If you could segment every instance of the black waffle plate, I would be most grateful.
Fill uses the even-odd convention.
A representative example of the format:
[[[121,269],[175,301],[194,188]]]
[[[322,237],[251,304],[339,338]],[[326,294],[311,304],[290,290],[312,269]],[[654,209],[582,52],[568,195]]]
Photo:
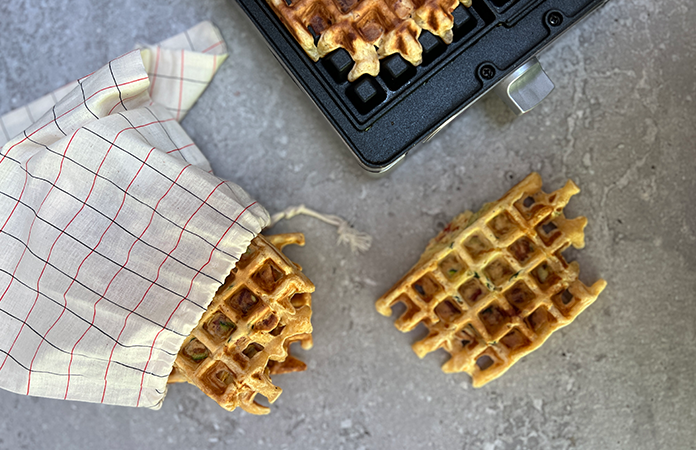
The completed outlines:
[[[452,117],[462,111],[569,28],[607,0],[474,0],[470,9],[459,5],[455,11],[454,41],[447,46],[436,36],[424,30],[419,40],[423,48],[423,64],[415,67],[396,54],[382,60],[379,77],[364,76],[350,84],[346,77],[353,64],[349,54],[341,48],[315,63],[306,54],[264,0],[236,0],[264,37],[275,55],[294,79],[310,96],[354,153],[364,168],[373,172],[383,171],[419,143],[427,139]]]

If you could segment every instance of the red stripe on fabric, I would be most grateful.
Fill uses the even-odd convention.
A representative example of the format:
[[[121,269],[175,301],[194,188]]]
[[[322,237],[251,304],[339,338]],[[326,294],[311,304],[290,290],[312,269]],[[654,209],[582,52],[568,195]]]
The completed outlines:
[[[156,277],[150,285],[139,302],[126,317],[122,328],[116,341],[118,341],[126,327],[128,319],[132,313],[142,304],[145,298],[160,276],[160,272],[162,267],[179,245],[184,231],[189,223],[197,213],[207,202],[207,201],[217,188],[225,182],[222,182],[216,186],[207,197],[190,217],[182,228],[176,244],[169,252],[158,268]],[[109,370],[116,344],[114,344],[111,351],[104,378],[104,388],[101,403],[103,403],[107,389],[108,381],[107,379]],[[189,164],[182,170],[174,181],[170,189],[174,186],[186,168],[192,166]],[[167,325],[166,323],[160,331],[161,332]],[[188,298],[188,293],[184,296]]]
[[[29,312],[24,320],[26,322],[33,310],[38,300],[39,294],[39,284],[41,279],[50,259],[50,256],[57,241],[64,232],[66,228],[70,225],[76,216],[65,226],[61,232],[54,242],[50,250],[41,273],[37,282],[37,294],[33,304]],[[141,128],[155,124],[173,120],[175,119],[167,119],[164,121],[154,121],[146,124],[133,127],[129,127],[121,130],[117,134],[109,148],[106,153],[104,159],[106,157],[115,144],[119,136],[124,132],[131,129],[136,129]],[[61,162],[59,173],[53,183],[51,188],[46,196],[37,211],[37,216],[40,211],[45,201],[49,196],[62,172],[62,168],[64,160],[64,157]],[[6,354],[4,359],[0,367],[0,371],[3,368],[11,351],[15,344],[24,327],[24,322],[20,328],[19,332],[15,338],[12,345],[10,349]],[[78,129],[73,134],[70,140],[67,145],[63,156],[65,156],[77,133]],[[30,387],[30,383],[31,371],[29,374],[27,389],[27,396],[29,393]],[[26,246],[25,249],[15,269],[15,272],[21,262],[26,251]],[[35,216],[30,227],[29,236],[30,237],[36,218]],[[95,180],[98,173],[98,170],[95,174]],[[0,297],[0,301],[3,299]],[[103,165],[104,160],[102,160]],[[13,280],[11,280],[11,284]],[[84,202],[83,205],[84,208]],[[45,334],[44,337],[45,340]]]
[[[155,83],[157,75],[158,66],[160,57],[160,48],[158,45],[157,49],[156,62],[150,87],[150,91],[149,92],[151,96],[153,95]]]
[[[176,118],[177,122],[180,118],[183,92],[184,64],[184,57],[185,53],[183,49],[181,51],[181,69],[180,78],[181,76],[180,86],[179,97],[177,113]]]
[[[17,146],[23,143],[44,128],[50,125],[59,119],[63,117],[86,103],[86,101],[94,97],[97,93],[94,93],[84,101],[75,106],[69,110],[58,116],[34,131],[23,139],[10,147],[2,156],[0,160],[0,164],[4,161],[5,157]],[[119,84],[118,83],[118,87],[122,86],[136,82],[141,81],[149,79],[146,77]],[[116,85],[104,88],[97,92],[100,92],[107,89],[112,89],[116,88]],[[110,112],[113,111],[114,107]]]
[[[153,350],[157,340],[164,329],[169,323],[180,306],[191,292],[195,279],[210,262],[214,252],[214,248],[211,252],[207,261],[196,273],[191,280],[189,288],[186,294],[179,302],[172,312],[161,330],[156,335],[151,346],[147,362],[144,369],[146,372],[152,357]],[[217,242],[215,247],[217,247],[231,229],[238,221],[243,214],[257,202],[254,201],[242,210],[232,223],[228,227]],[[139,406],[144,382],[144,371],[141,380],[140,389],[136,405],[136,407]],[[206,200],[206,202],[219,186],[226,182],[222,182],[213,190]]]
[[[111,146],[106,152],[98,168],[95,173],[92,184],[88,193],[79,210],[71,219],[56,238],[52,245],[48,255],[43,269],[37,281],[37,300],[40,293],[39,284],[43,274],[52,254],[54,248],[60,238],[82,211],[85,207],[94,190],[99,173],[113,146]],[[31,375],[34,361],[43,343],[48,337],[48,335],[58,322],[65,312],[67,308],[67,300],[66,295],[72,285],[76,281],[77,273],[72,279],[70,285],[63,296],[64,300],[64,308],[61,312],[56,320],[43,336],[43,340],[40,341],[30,364],[28,377],[27,394],[29,396],[30,389]],[[96,248],[95,246],[90,253],[91,254]],[[109,225],[109,229],[113,222],[113,221]],[[82,264],[79,265],[81,269]]]
[[[30,137],[38,131],[49,125],[59,119],[70,113],[81,106],[87,101],[91,100],[94,96],[103,91],[110,89],[114,89],[118,87],[149,79],[145,77],[134,80],[116,85],[110,86],[103,88],[89,96],[84,101],[65,112],[52,121],[49,122],[28,136]],[[117,105],[119,104],[117,101]],[[133,97],[128,98],[134,98]]]
[[[123,129],[119,131],[111,143],[109,150],[114,146],[116,141],[120,135],[121,134],[126,131],[130,130],[143,128],[154,124],[160,124],[171,121],[176,120],[172,118],[169,119],[166,119],[162,121],[158,120],[141,125],[128,127]]]
[[[120,103],[121,102],[117,102],[110,110],[108,114],[109,115],[113,114],[112,113]],[[127,97],[126,101],[128,99]]]
[[[28,171],[25,171],[25,178],[22,190],[16,204],[15,205],[4,223],[0,231],[4,231],[4,229],[20,203],[26,188],[26,186],[28,179]],[[14,281],[16,272],[20,264],[17,264],[13,272],[12,277],[10,281],[0,297],[0,303],[3,300],[13,281]],[[23,253],[20,257],[20,262],[27,248],[25,246]],[[27,165],[34,155],[32,155],[26,162]]]
[[[19,197],[15,205],[0,229],[0,231],[3,231],[5,227],[14,213],[20,203],[26,187],[26,184],[28,180],[28,173],[29,172],[25,171],[25,180]],[[32,155],[25,163],[25,165],[28,165],[29,161],[36,155]],[[0,302],[2,300],[1,296],[0,298]],[[3,296],[4,298],[4,293]]]
[[[169,154],[175,152],[180,151],[187,148],[192,146],[196,144],[195,143],[191,143],[182,147],[171,150],[167,152]]]
[[[104,237],[119,216],[127,197],[127,193],[129,189],[135,181],[152,153],[155,149],[155,146],[151,149],[133,178],[125,190],[123,198],[115,216],[101,235],[98,242],[85,258],[81,262],[70,284],[63,295],[65,308],[67,308],[67,300],[66,296],[77,278],[82,267],[85,262],[100,245]],[[70,381],[71,371],[71,366],[73,359],[75,349],[77,345],[87,332],[93,326],[96,315],[96,305],[106,294],[111,283],[110,282],[102,296],[95,302],[94,309],[94,313],[92,321],[87,329],[73,347],[71,351],[68,372],[66,391],[64,399],[67,399]],[[113,281],[120,271],[123,270],[128,261],[126,261],[111,281]],[[95,181],[103,163],[106,158],[106,155],[95,175]],[[76,216],[82,211],[87,201],[87,198],[78,212]],[[58,318],[51,328],[53,328],[63,314],[64,310]],[[47,331],[46,336],[49,335]],[[94,187],[94,182],[92,187]]]
[[[223,44],[223,41],[218,41],[218,42],[214,44],[202,51],[202,53],[206,53],[214,48]]]
[[[78,83],[80,83],[85,80],[92,76],[95,72],[91,72],[83,77],[77,79]]]
[[[107,115],[111,115],[116,108],[122,103],[119,101],[111,108]],[[124,102],[136,97],[141,94],[139,92],[138,94],[128,97],[124,98],[123,100]]]
[[[106,90],[116,88],[116,86],[120,87],[148,79],[148,77],[143,77],[145,78],[141,78],[118,84],[119,85],[109,86],[101,89],[95,92],[86,99],[89,100],[99,93]],[[59,117],[61,117],[66,114],[64,114]]]
[[[76,130],[67,144],[61,160],[59,171],[48,192],[42,201],[30,225],[27,240],[29,241],[36,219],[46,200],[50,195],[62,172],[63,164],[65,160],[65,156],[76,135],[78,130]],[[33,304],[23,322],[17,335],[14,340],[12,345],[5,355],[5,357],[0,367],[0,371],[3,369],[8,357],[22,332],[25,324],[34,308],[38,300],[39,294],[39,282],[44,272],[48,262],[48,257],[37,282],[37,294]],[[14,270],[15,273],[21,263],[28,247],[26,246]],[[2,297],[0,297],[1,302],[5,294],[14,280],[13,278],[4,293]],[[29,383],[28,381],[27,393],[29,388]]]

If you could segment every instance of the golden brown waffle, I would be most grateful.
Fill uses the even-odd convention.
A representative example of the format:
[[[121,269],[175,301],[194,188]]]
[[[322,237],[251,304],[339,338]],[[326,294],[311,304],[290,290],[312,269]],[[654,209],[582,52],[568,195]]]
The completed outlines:
[[[497,202],[487,204],[476,215],[468,211],[456,217],[428,246],[418,262],[391,290],[377,301],[377,310],[386,317],[391,315],[393,305],[401,301],[407,308],[395,324],[400,331],[408,332],[422,322],[429,330],[428,336],[411,347],[421,359],[428,353],[443,347],[452,357],[443,365],[443,372],[468,372],[472,377],[474,387],[479,387],[500,376],[523,356],[536,349],[556,330],[570,323],[595,300],[607,283],[603,280],[598,281],[590,288],[578,280],[579,268],[577,262],[567,263],[561,253],[571,245],[578,249],[584,247],[584,229],[588,220],[584,217],[566,219],[562,209],[579,189],[571,180],[559,191],[548,194],[541,191],[542,181],[538,173],[532,173]]]
[[[397,53],[414,65],[422,63],[422,48],[418,40],[422,29],[441,37],[447,45],[453,41],[452,29],[454,22],[452,12],[460,3],[469,8],[472,0],[266,0],[270,6],[314,62],[339,48],[344,48],[356,62],[348,77],[349,81],[354,81],[365,73],[377,77],[380,67],[378,59]],[[316,45],[314,36],[320,36]]]
[[[306,370],[306,364],[289,355],[289,343],[299,341],[305,350],[312,347],[311,294],[316,288],[301,271],[301,267],[289,260],[280,250],[288,244],[304,245],[304,237],[300,232],[264,237],[260,235],[256,237],[219,290],[196,327],[185,341],[177,357],[169,383],[186,381],[196,386],[230,412],[238,406],[253,414],[267,414],[270,409],[255,402],[255,396],[260,393],[272,404],[283,391],[273,384],[269,375]]]

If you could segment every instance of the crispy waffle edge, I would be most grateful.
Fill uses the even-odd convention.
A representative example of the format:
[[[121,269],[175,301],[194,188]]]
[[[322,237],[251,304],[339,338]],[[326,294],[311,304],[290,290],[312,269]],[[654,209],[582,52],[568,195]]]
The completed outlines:
[[[471,7],[471,0],[361,0],[294,0],[289,3],[285,0],[266,0],[269,6],[306,53],[315,62],[339,48],[346,49],[355,63],[348,76],[349,81],[354,81],[364,74],[378,76],[380,68],[379,60],[397,52],[414,66],[422,63],[422,47],[418,39],[422,31],[426,30],[438,36],[447,44],[451,44],[454,19],[451,12],[461,3],[465,7]]]
[[[429,330],[429,335],[411,347],[420,358],[442,347],[452,356],[442,367],[444,372],[467,372],[472,378],[474,387],[480,387],[505,373],[514,363],[543,344],[553,332],[569,324],[594,301],[607,285],[602,278],[589,287],[578,280],[579,268],[577,262],[567,263],[561,253],[571,245],[576,248],[584,248],[584,229],[588,220],[584,217],[567,219],[562,210],[579,188],[571,181],[557,191],[547,194],[541,190],[542,182],[539,174],[533,172],[496,202],[486,204],[477,214],[467,211],[459,215],[439,234],[431,240],[417,263],[384,295],[376,302],[376,309],[382,315],[391,316],[393,305],[403,303],[407,308],[394,324],[402,332],[410,331],[422,322]]]
[[[290,355],[290,343],[299,342],[305,350],[312,347],[311,297],[315,285],[301,272],[301,267],[288,259],[281,251],[288,244],[304,245],[304,237],[300,232],[266,237],[259,235],[254,239],[225,282],[218,290],[207,310],[179,350],[168,383],[187,382],[195,385],[224,408],[231,411],[238,406],[251,414],[267,414],[271,410],[255,401],[256,395],[260,393],[272,404],[283,391],[272,383],[271,375],[305,370],[307,365]]]

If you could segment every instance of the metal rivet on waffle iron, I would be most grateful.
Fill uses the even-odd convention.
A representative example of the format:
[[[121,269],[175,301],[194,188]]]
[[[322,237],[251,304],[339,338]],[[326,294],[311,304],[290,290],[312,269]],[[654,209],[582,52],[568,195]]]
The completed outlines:
[[[559,12],[553,11],[548,14],[546,18],[547,22],[550,26],[556,27],[561,25],[563,21],[563,17]]]
[[[490,80],[494,78],[496,73],[496,69],[491,65],[489,64],[485,64],[487,65],[482,66],[480,70],[480,76],[485,80]]]

